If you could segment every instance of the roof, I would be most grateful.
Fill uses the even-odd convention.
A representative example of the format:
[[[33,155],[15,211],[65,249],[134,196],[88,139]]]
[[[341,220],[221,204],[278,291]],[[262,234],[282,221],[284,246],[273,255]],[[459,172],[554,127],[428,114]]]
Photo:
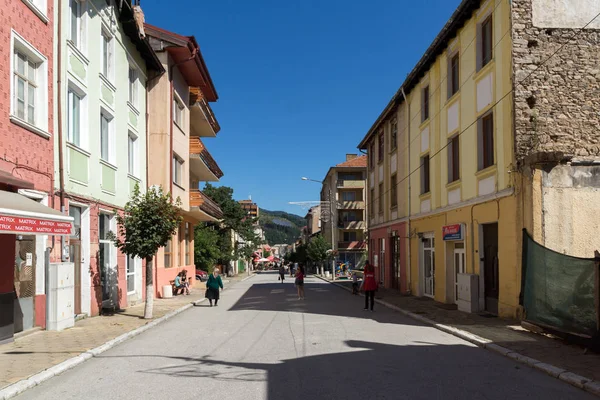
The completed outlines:
[[[146,63],[147,67],[160,73],[164,73],[165,69],[152,48],[142,29],[141,22],[136,21],[136,14],[143,19],[143,14],[139,6],[132,7],[130,0],[122,2],[122,8],[116,7],[123,30],[135,46]]]
[[[199,87],[207,101],[214,102],[219,98],[198,44],[194,36],[183,36],[149,24],[144,24],[145,32],[155,40],[153,44],[156,51],[168,51],[171,56],[186,79],[188,86]],[[194,63],[188,62],[189,61],[194,61]]]
[[[366,155],[362,155],[350,160],[336,165],[336,167],[352,167],[356,168],[367,167],[367,157]]]
[[[375,131],[377,131],[380,125],[396,107],[404,101],[403,93],[408,94],[418,84],[421,79],[427,72],[440,54],[444,52],[447,47],[449,41],[456,37],[457,33],[470,18],[473,12],[480,6],[481,0],[463,0],[460,4],[413,69],[408,75],[405,80],[376,120],[358,146],[359,149],[366,149],[368,141]]]

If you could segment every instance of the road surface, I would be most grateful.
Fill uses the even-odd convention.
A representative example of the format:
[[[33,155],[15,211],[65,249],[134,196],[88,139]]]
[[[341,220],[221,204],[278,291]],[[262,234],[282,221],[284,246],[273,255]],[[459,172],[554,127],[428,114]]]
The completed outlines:
[[[279,284],[276,273],[266,273],[237,284],[224,292],[218,307],[197,306],[85,363],[22,394],[18,399],[112,399],[202,400],[365,399],[548,399],[595,399],[591,395],[533,369],[420,323],[377,305],[374,313],[363,311],[363,299],[315,278],[306,278],[306,300],[298,300],[291,278]]]

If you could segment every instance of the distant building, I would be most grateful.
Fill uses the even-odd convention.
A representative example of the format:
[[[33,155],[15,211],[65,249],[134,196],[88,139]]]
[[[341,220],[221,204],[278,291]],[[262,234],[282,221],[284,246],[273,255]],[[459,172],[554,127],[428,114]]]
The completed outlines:
[[[259,216],[259,208],[257,204],[252,202],[252,200],[241,200],[239,202],[242,207],[247,213],[247,214],[253,218],[258,218]]]
[[[317,205],[310,208],[305,217],[307,230],[306,231],[307,236],[306,241],[309,242],[311,237],[315,236],[321,232],[321,206]]]

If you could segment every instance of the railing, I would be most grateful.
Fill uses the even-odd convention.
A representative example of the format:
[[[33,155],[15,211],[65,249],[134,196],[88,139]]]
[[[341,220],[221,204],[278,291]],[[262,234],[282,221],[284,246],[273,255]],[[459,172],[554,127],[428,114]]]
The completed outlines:
[[[205,147],[200,138],[191,136],[190,139],[190,155],[198,155],[200,158],[213,174],[219,179],[224,175],[222,171],[216,162]]]
[[[365,186],[365,180],[350,180],[338,179],[337,182],[337,187],[340,188],[364,188]]]
[[[197,207],[201,210],[214,217],[215,218],[219,219],[223,217],[222,211],[218,205],[211,199],[201,191],[196,189],[190,189],[190,207]]]
[[[206,101],[200,89],[196,87],[190,87],[190,106],[197,104],[201,107],[202,111],[203,111],[207,121],[211,126],[214,132],[216,133],[220,131],[220,126],[210,106]]]
[[[343,229],[354,230],[365,229],[366,227],[365,221],[360,220],[362,221],[341,221],[338,225],[339,228]]]
[[[365,202],[363,201],[339,201],[337,204],[338,209],[343,210],[353,210],[364,209],[365,207]]]
[[[364,241],[353,241],[349,242],[338,242],[338,249],[351,250],[362,250],[366,249],[366,242]]]

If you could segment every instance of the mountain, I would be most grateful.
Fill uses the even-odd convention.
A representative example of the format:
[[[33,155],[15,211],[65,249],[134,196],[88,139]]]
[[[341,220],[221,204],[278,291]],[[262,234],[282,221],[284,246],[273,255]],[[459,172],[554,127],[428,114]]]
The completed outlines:
[[[281,244],[291,244],[297,240],[301,233],[301,228],[307,224],[304,218],[297,215],[288,213],[283,211],[272,211],[261,209],[260,210],[259,222],[264,231],[266,240],[270,245]]]

